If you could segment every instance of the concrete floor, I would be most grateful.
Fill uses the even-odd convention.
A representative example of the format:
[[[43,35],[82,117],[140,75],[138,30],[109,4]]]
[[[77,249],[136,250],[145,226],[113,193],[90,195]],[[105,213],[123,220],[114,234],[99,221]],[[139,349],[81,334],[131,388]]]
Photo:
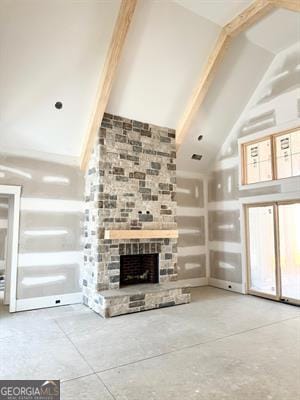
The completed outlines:
[[[10,315],[5,307],[0,307],[0,379],[62,379],[62,399],[81,400],[170,400],[196,399],[211,400],[266,400],[296,400],[300,390],[300,318],[299,308],[250,296],[245,296],[210,287],[193,289],[191,304],[127,315],[105,320],[82,305],[67,306],[19,313]]]

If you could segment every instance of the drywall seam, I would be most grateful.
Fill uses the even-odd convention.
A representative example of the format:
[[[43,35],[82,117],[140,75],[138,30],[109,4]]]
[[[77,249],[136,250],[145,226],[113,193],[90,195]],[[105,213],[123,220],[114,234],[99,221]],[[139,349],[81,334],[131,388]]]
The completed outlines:
[[[181,283],[181,284],[186,285],[193,287],[207,286],[208,284],[208,277],[201,277],[203,278],[199,278],[183,279],[177,281]]]
[[[21,211],[47,212],[71,213],[82,213],[84,210],[84,201],[70,200],[51,199],[39,198],[24,198],[24,196],[21,200]]]
[[[59,265],[66,265],[79,264],[83,261],[83,256],[82,251],[56,251],[58,252],[53,252],[45,253],[47,252],[39,253],[20,253],[19,256],[19,264],[18,262],[19,267],[28,267],[39,266],[43,267]]]
[[[206,277],[209,278],[210,274],[210,261],[208,243],[209,245],[209,230],[208,223],[209,225],[208,214],[208,179],[207,176],[204,180],[204,189],[203,187],[204,195],[204,202],[205,218],[205,222],[204,220],[205,226],[205,244],[206,262]]]
[[[217,211],[230,210],[239,210],[239,201],[237,200],[230,200],[232,201],[227,201],[209,202],[208,205],[208,210],[214,211],[213,210]]]
[[[230,252],[235,253],[240,253],[241,251],[241,243],[231,242],[210,241],[208,246],[209,250],[218,251]]]
[[[209,278],[208,281],[208,285],[211,286],[227,290],[243,294],[246,294],[246,292],[245,288],[243,284],[227,281],[225,281],[213,278]]]
[[[38,297],[31,298],[25,299],[18,299],[16,302],[16,311],[30,310],[49,307],[55,307],[65,305],[73,304],[82,303],[82,292],[78,292],[74,293],[66,294],[52,296]]]

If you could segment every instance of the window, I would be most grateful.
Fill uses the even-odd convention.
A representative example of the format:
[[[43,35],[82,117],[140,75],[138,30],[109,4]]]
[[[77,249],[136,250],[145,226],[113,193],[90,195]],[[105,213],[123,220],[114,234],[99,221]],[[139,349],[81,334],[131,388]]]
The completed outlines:
[[[246,223],[248,280],[247,284],[249,293],[255,294],[279,300],[287,300],[299,304],[300,298],[300,225],[294,222],[300,220],[300,200],[287,201],[246,205]]]
[[[242,183],[245,185],[259,182],[263,182],[300,175],[300,128],[295,129],[268,136],[258,140],[242,144],[243,166],[243,174]]]
[[[277,179],[300,175],[300,128],[298,131],[277,135],[275,137],[276,158],[277,172]]]
[[[272,174],[271,139],[267,138],[256,142],[250,143],[245,145],[246,165],[246,180],[247,184],[264,181],[272,180]]]

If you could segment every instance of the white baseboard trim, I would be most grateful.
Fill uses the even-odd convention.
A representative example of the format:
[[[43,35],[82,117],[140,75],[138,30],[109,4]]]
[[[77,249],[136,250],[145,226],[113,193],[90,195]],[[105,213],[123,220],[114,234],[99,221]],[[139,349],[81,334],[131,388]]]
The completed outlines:
[[[243,286],[243,284],[239,283],[232,282],[228,281],[221,280],[213,278],[208,278],[208,285],[211,286],[227,290],[240,293],[243,294],[247,293],[246,292]]]
[[[203,277],[201,278],[183,279],[176,281],[186,285],[188,285],[192,287],[207,286],[208,284],[208,279],[207,277]]]
[[[52,296],[39,297],[24,299],[17,299],[16,304],[16,311],[21,311],[37,309],[41,308],[54,307],[65,305],[82,303],[82,292],[78,292],[74,293],[64,294]]]

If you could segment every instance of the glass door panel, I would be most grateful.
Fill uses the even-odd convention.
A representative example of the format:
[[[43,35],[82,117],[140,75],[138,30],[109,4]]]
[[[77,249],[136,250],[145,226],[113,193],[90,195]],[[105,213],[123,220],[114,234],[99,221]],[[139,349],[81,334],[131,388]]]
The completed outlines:
[[[276,266],[274,224],[274,205],[267,205],[263,206],[248,207],[248,230],[249,267],[250,278],[249,285],[249,289],[255,292],[258,292],[273,296],[277,296],[276,283]]]
[[[280,255],[281,285],[281,297],[300,300],[300,203],[296,203],[292,204],[278,204],[279,224],[279,233]]]

